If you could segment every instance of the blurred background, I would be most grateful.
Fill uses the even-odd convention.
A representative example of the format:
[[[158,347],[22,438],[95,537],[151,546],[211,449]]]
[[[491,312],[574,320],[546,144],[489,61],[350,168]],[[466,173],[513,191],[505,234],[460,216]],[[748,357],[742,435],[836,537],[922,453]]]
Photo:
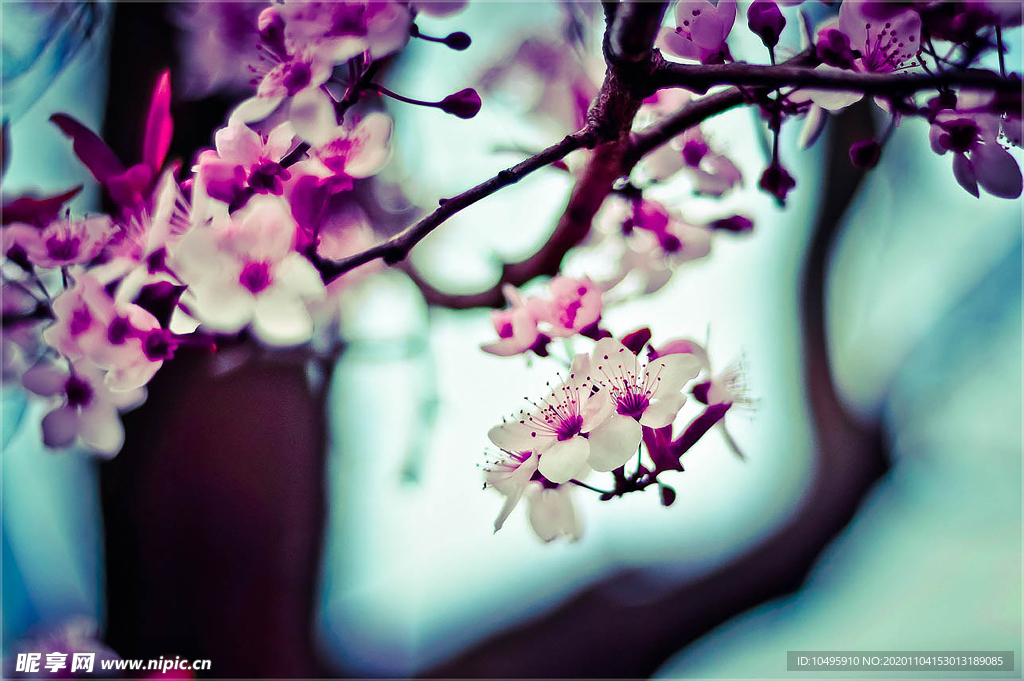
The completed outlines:
[[[554,377],[552,365],[484,354],[478,346],[494,337],[489,311],[431,308],[404,272],[374,270],[344,293],[340,321],[344,352],[315,362],[230,357],[211,368],[184,358],[163,369],[146,406],[128,418],[129,444],[114,462],[100,465],[81,453],[51,454],[39,443],[39,409],[13,384],[3,387],[3,648],[80,614],[94,619],[122,657],[189,655],[212,658],[214,676],[474,676],[785,677],[787,650],[1014,650],[1018,676],[1022,649],[1021,202],[969,195],[954,182],[949,159],[931,152],[926,122],[908,119],[891,135],[878,168],[861,178],[845,158],[849,142],[885,125],[878,109],[866,103],[832,120],[815,148],[797,150],[797,122],[782,128],[782,155],[798,183],[783,211],[755,187],[766,160],[763,122],[740,108],[708,121],[704,132],[743,171],[744,186],[720,200],[695,197],[686,178],[659,187],[649,195],[696,216],[743,213],[756,222],[752,235],[716,239],[711,258],[686,265],[658,294],[607,309],[604,325],[619,336],[647,324],[657,340],[706,337],[717,367],[742,357],[755,407],[730,417],[729,429],[748,456],[741,462],[714,431],[687,455],[687,470],[672,480],[679,500],[664,509],[653,492],[605,502],[577,494],[585,535],[576,543],[541,544],[519,509],[496,535],[491,528],[502,498],[481,486],[487,429]],[[176,129],[172,154],[188,163],[211,136],[248,78],[237,55],[253,48],[244,31],[261,4],[3,4],[3,117],[11,121],[12,155],[2,191],[57,190],[90,180],[48,117],[61,110],[102,131],[116,151],[135,149],[149,87],[162,68],[172,67]],[[416,19],[424,34],[466,30],[474,43],[462,53],[416,39],[387,69],[383,82],[393,91],[430,101],[479,82],[498,63],[520,67],[485,91],[481,114],[468,121],[392,102],[394,158],[381,177],[359,188],[375,229],[388,234],[439,197],[453,195],[562,137],[574,127],[541,99],[553,73],[510,59],[527,38],[552,42],[590,71],[601,26],[600,5],[550,2],[474,2],[453,17]],[[415,249],[412,262],[430,283],[449,292],[474,292],[492,285],[503,261],[525,257],[543,242],[564,207],[572,177],[548,168],[456,215]],[[738,19],[730,44],[735,58],[763,61],[763,47]],[[129,634],[128,612],[163,623],[147,649]],[[226,386],[213,403],[184,400],[210,375]],[[280,631],[256,631],[244,621],[263,612],[287,613]],[[1006,34],[1008,67],[1020,71],[1024,56],[1019,29]],[[263,494],[284,465],[304,471],[271,497]],[[260,647],[265,636],[302,638],[294,648]],[[263,413],[276,413],[291,425],[267,436]],[[178,435],[193,430],[218,435],[228,433],[219,445]],[[101,206],[96,190],[76,198],[78,211]],[[784,47],[800,49],[794,8]],[[299,375],[287,402],[271,387]],[[811,2],[804,10],[822,20],[835,9]],[[266,440],[266,452],[244,449],[254,435]],[[267,533],[235,535],[247,522]],[[220,481],[203,467],[220,458]],[[202,550],[172,543],[190,535]],[[295,512],[293,495],[313,500]],[[586,275],[583,259],[568,271]]]

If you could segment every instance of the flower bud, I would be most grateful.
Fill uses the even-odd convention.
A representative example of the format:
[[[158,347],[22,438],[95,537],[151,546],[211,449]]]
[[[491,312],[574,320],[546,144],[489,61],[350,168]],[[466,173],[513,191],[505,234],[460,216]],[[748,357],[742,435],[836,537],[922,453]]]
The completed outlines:
[[[853,143],[849,149],[849,157],[852,165],[858,168],[865,169],[869,169],[875,167],[879,161],[881,150],[881,146],[873,139],[865,139]]]
[[[751,31],[759,35],[765,46],[770,49],[775,47],[778,43],[780,35],[786,24],[786,20],[774,0],[754,0],[749,6],[747,14],[748,25]]]
[[[446,97],[439,103],[439,108],[445,112],[456,116],[463,119],[470,119],[476,116],[480,109],[482,103],[479,95],[473,88],[467,88]]]
[[[443,39],[444,44],[451,49],[458,51],[462,51],[471,46],[471,39],[469,35],[461,31],[451,33]]]
[[[774,161],[764,171],[759,181],[759,187],[774,196],[779,206],[784,206],[786,198],[789,192],[795,187],[796,183],[794,179],[782,165],[778,161]]]
[[[733,215],[728,217],[715,220],[707,225],[712,229],[726,231],[737,233],[746,233],[752,231],[753,227],[753,222],[749,218],[739,215]]]

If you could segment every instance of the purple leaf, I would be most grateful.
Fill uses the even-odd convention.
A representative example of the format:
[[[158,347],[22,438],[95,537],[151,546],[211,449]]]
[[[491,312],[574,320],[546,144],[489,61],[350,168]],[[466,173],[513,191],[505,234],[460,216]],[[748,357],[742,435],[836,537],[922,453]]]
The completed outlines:
[[[41,228],[57,218],[64,205],[82,190],[82,186],[80,185],[55,196],[39,198],[27,195],[3,204],[2,215],[2,225],[17,222],[31,224]]]
[[[104,183],[112,176],[124,173],[124,166],[114,153],[97,135],[73,118],[64,114],[54,114],[49,119],[61,129],[64,134],[73,139],[74,143],[73,147],[74,152],[99,182]]]

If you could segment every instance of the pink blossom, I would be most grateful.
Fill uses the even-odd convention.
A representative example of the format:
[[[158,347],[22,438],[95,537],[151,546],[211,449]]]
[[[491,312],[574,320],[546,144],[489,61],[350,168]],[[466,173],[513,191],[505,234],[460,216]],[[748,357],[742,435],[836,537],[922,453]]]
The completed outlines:
[[[602,309],[602,291],[587,277],[576,279],[558,275],[549,285],[550,299],[537,306],[539,314],[539,321],[545,324],[544,328],[549,335],[555,337],[568,337],[580,332],[599,321]]]
[[[3,229],[3,249],[6,254],[13,248],[21,248],[30,263],[43,268],[55,268],[86,263],[97,257],[115,231],[112,220],[106,215],[76,220],[66,219],[55,220],[42,229],[23,223],[13,224]]]
[[[196,227],[183,237],[171,254],[174,268],[190,286],[187,293],[190,308],[196,318],[211,330],[227,333],[237,332],[251,322],[253,330],[262,341],[275,345],[291,345],[308,341],[312,333],[312,321],[306,304],[324,297],[324,286],[317,271],[307,259],[292,249],[297,227],[286,201],[272,195],[257,195],[235,214],[206,227]]]
[[[598,395],[609,401],[613,413],[589,434],[590,453],[589,464],[597,471],[609,471],[625,464],[636,452],[642,438],[642,427],[661,428],[671,424],[686,399],[682,391],[686,384],[698,375],[701,366],[697,360],[686,355],[670,355],[652,359],[642,369],[637,356],[616,339],[608,338],[596,342],[592,355],[591,364],[595,381],[602,389]]]
[[[140,306],[110,298],[97,279],[87,272],[78,272],[74,286],[58,296],[52,304],[55,322],[42,332],[44,339],[64,356],[73,359],[84,357],[106,372],[105,379],[111,390],[130,391],[145,385],[162,365],[168,354],[154,354],[153,342],[161,340],[150,335],[159,333],[160,325],[152,314]]]
[[[379,112],[369,114],[353,126],[335,126],[328,142],[310,149],[308,158],[295,164],[290,170],[296,178],[308,175],[327,181],[332,192],[351,189],[353,180],[376,175],[387,163],[391,157],[390,140],[393,123],[388,115]]]
[[[872,3],[868,0],[843,0],[839,13],[839,30],[848,37],[851,47],[860,54],[852,63],[855,70],[864,72],[887,73],[899,70],[911,64],[920,47],[921,33],[921,17],[914,9],[893,5],[884,5],[879,12],[879,3]]]
[[[48,447],[59,448],[69,447],[79,440],[88,448],[105,457],[114,456],[121,449],[124,439],[124,431],[118,412],[133,408],[145,399],[145,391],[141,388],[125,391],[115,391],[106,382],[102,371],[95,365],[85,359],[72,362],[69,369],[62,369],[56,364],[41,362],[26,371],[22,378],[24,386],[33,393],[50,399],[56,405],[42,420],[43,441]]]
[[[238,197],[243,189],[247,187],[257,193],[283,194],[283,181],[290,178],[290,171],[279,163],[293,146],[294,130],[289,121],[277,126],[267,136],[262,136],[236,119],[215,133],[215,150],[206,150],[200,153],[194,168],[196,192],[230,204]]]
[[[489,431],[488,436],[495,445],[508,452],[534,451],[539,458],[538,470],[548,481],[562,483],[585,474],[589,471],[588,463],[592,457],[592,441],[583,436],[593,432],[608,416],[610,403],[604,396],[592,394],[595,379],[591,375],[590,358],[583,353],[575,357],[567,380],[548,394],[530,414],[522,410],[518,417],[494,427]]]
[[[314,145],[327,143],[336,124],[333,101],[323,86],[332,74],[332,63],[311,52],[281,52],[265,49],[265,61],[259,64],[264,69],[256,80],[258,84],[255,95],[239,103],[229,116],[229,123],[237,122],[241,124],[264,120],[287,100],[286,120],[290,121],[296,134],[304,140]]]
[[[499,356],[509,356],[526,352],[532,349],[542,348],[548,339],[538,330],[538,315],[543,304],[535,298],[526,301],[512,285],[505,285],[502,290],[510,307],[504,310],[496,310],[492,312],[492,321],[499,340],[481,345],[483,351]]]
[[[331,63],[340,64],[364,52],[368,53],[370,59],[379,59],[403,48],[410,37],[411,14],[406,4],[390,0],[349,0],[341,2],[320,2],[313,0],[288,0],[278,10],[284,23],[284,40],[289,49],[311,49]]]
[[[1022,191],[1022,175],[1016,160],[1000,143],[999,138],[1001,123],[999,116],[988,111],[986,102],[967,93],[961,93],[956,110],[939,112],[932,124],[929,133],[932,149],[941,156],[949,151],[953,152],[953,172],[958,183],[974,196],[979,196],[979,187],[994,196],[1013,199],[1019,197]]]
[[[534,453],[527,451],[517,453],[505,452],[497,459],[490,462],[485,468],[485,487],[493,488],[505,496],[505,502],[496,519],[494,525],[495,532],[501,529],[504,523],[523,495],[532,477],[537,470],[538,458]]]
[[[675,354],[683,354],[693,357],[699,364],[705,379],[693,386],[692,392],[695,398],[703,404],[727,410],[734,406],[750,407],[755,402],[748,396],[744,370],[742,362],[736,362],[717,373],[713,371],[709,355],[705,347],[698,342],[688,339],[678,339],[667,342],[658,349],[650,348],[650,357],[663,357]],[[724,419],[725,411],[709,413],[709,418],[713,417],[711,425],[719,427],[727,443],[737,456],[745,458],[744,454],[728,430]]]
[[[717,6],[706,0],[681,0],[676,5],[675,16],[677,25],[674,30],[663,28],[658,39],[658,46],[676,56],[699,61],[704,64],[721,63],[732,60],[726,40],[735,21],[736,11],[736,0],[719,0]]]

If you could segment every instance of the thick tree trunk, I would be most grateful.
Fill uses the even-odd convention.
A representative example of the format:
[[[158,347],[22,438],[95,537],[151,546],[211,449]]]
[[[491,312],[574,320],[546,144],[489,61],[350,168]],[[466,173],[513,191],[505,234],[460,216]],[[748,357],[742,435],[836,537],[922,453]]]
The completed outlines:
[[[208,677],[316,677],[319,673],[313,642],[315,600],[325,514],[326,388],[309,389],[303,363],[250,358],[244,365],[221,375],[213,374],[215,355],[177,357],[157,374],[145,405],[125,416],[127,443],[117,458],[103,465],[101,475],[106,544],[108,643],[124,658],[205,658],[213,661]]]

